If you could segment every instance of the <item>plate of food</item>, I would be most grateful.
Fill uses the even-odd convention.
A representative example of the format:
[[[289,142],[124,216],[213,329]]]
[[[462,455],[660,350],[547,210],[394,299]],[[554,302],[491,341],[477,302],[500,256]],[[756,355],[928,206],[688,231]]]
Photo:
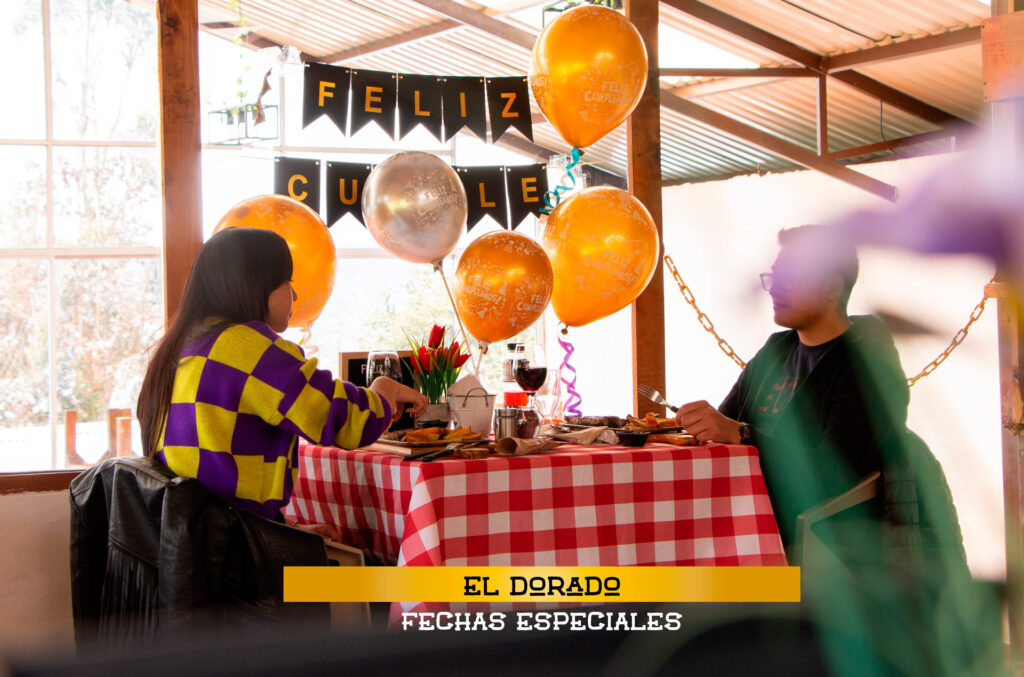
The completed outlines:
[[[383,444],[407,448],[415,448],[420,449],[430,447],[441,447],[456,442],[467,442],[478,441],[483,438],[483,434],[472,432],[469,427],[450,429],[438,427],[430,427],[387,432],[376,442]]]
[[[637,418],[627,414],[625,425],[621,429],[628,430],[659,431],[663,432],[674,431],[681,431],[684,429],[672,418],[665,418],[659,417],[653,412],[648,412],[644,418]]]
[[[565,426],[571,429],[583,429],[597,427],[622,428],[626,425],[626,418],[615,416],[579,416],[577,417],[567,417],[565,420]]]
[[[591,416],[567,417],[564,425],[571,429],[580,429],[605,426],[617,431],[657,431],[666,432],[684,430],[673,418],[660,418],[653,412],[649,412],[642,418],[638,418],[628,415],[624,417],[614,416]]]

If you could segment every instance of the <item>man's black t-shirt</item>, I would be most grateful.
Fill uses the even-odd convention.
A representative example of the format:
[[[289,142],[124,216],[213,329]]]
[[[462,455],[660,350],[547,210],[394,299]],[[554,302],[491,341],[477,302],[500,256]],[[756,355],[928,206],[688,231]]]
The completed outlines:
[[[759,426],[763,432],[770,434],[775,430],[778,417],[791,402],[799,386],[812,372],[829,350],[839,342],[839,337],[819,345],[808,346],[798,340],[790,346],[782,361],[782,369],[770,385],[758,407],[759,415]]]
[[[853,486],[860,478],[883,467],[883,449],[889,440],[905,431],[909,389],[890,333],[880,320],[871,316],[851,317],[852,327],[839,337],[820,346],[803,346],[794,330],[773,334],[747,366],[719,409],[727,417],[752,424],[752,443],[759,449],[762,468],[784,539],[788,542],[793,536],[796,516],[808,508]]]

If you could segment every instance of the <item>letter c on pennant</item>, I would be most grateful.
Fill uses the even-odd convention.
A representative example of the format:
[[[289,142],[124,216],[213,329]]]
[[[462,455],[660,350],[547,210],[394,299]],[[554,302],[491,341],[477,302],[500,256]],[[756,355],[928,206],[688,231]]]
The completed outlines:
[[[288,187],[289,196],[294,199],[301,200],[305,199],[308,195],[308,192],[304,190],[300,193],[295,192],[294,184],[298,181],[304,184],[308,184],[308,180],[301,174],[295,174],[289,178]]]

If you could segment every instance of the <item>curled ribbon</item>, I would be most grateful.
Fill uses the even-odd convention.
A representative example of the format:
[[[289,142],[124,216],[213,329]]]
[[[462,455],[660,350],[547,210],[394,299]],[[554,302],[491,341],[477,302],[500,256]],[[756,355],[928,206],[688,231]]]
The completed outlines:
[[[581,151],[575,147],[571,149],[571,162],[565,166],[565,174],[554,189],[547,191],[544,195],[544,200],[546,207],[542,207],[539,211],[543,214],[548,214],[555,208],[561,199],[561,195],[574,189],[576,185],[576,180],[572,173],[572,169],[581,163]],[[564,178],[568,178],[568,183],[564,183]]]
[[[319,347],[311,344],[307,344],[307,342],[311,337],[311,327],[307,325],[300,328],[302,335],[299,341],[299,345],[303,347],[303,352],[307,359],[312,357],[317,354]]]
[[[559,337],[558,340],[559,345],[565,350],[565,356],[560,365],[561,373],[561,380],[565,385],[568,396],[563,408],[563,413],[568,415],[577,416],[583,416],[578,406],[582,403],[582,398],[575,389],[576,379],[576,369],[569,364],[570,358],[574,351],[574,347],[571,342],[566,341]],[[571,373],[571,378],[566,378],[567,371]]]

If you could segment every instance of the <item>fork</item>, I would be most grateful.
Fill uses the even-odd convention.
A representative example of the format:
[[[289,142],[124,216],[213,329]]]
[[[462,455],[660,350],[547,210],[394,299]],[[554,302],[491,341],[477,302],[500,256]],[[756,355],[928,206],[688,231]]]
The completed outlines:
[[[641,396],[645,397],[655,403],[666,407],[674,412],[678,412],[678,407],[669,404],[659,392],[643,384],[638,384],[637,391]]]

